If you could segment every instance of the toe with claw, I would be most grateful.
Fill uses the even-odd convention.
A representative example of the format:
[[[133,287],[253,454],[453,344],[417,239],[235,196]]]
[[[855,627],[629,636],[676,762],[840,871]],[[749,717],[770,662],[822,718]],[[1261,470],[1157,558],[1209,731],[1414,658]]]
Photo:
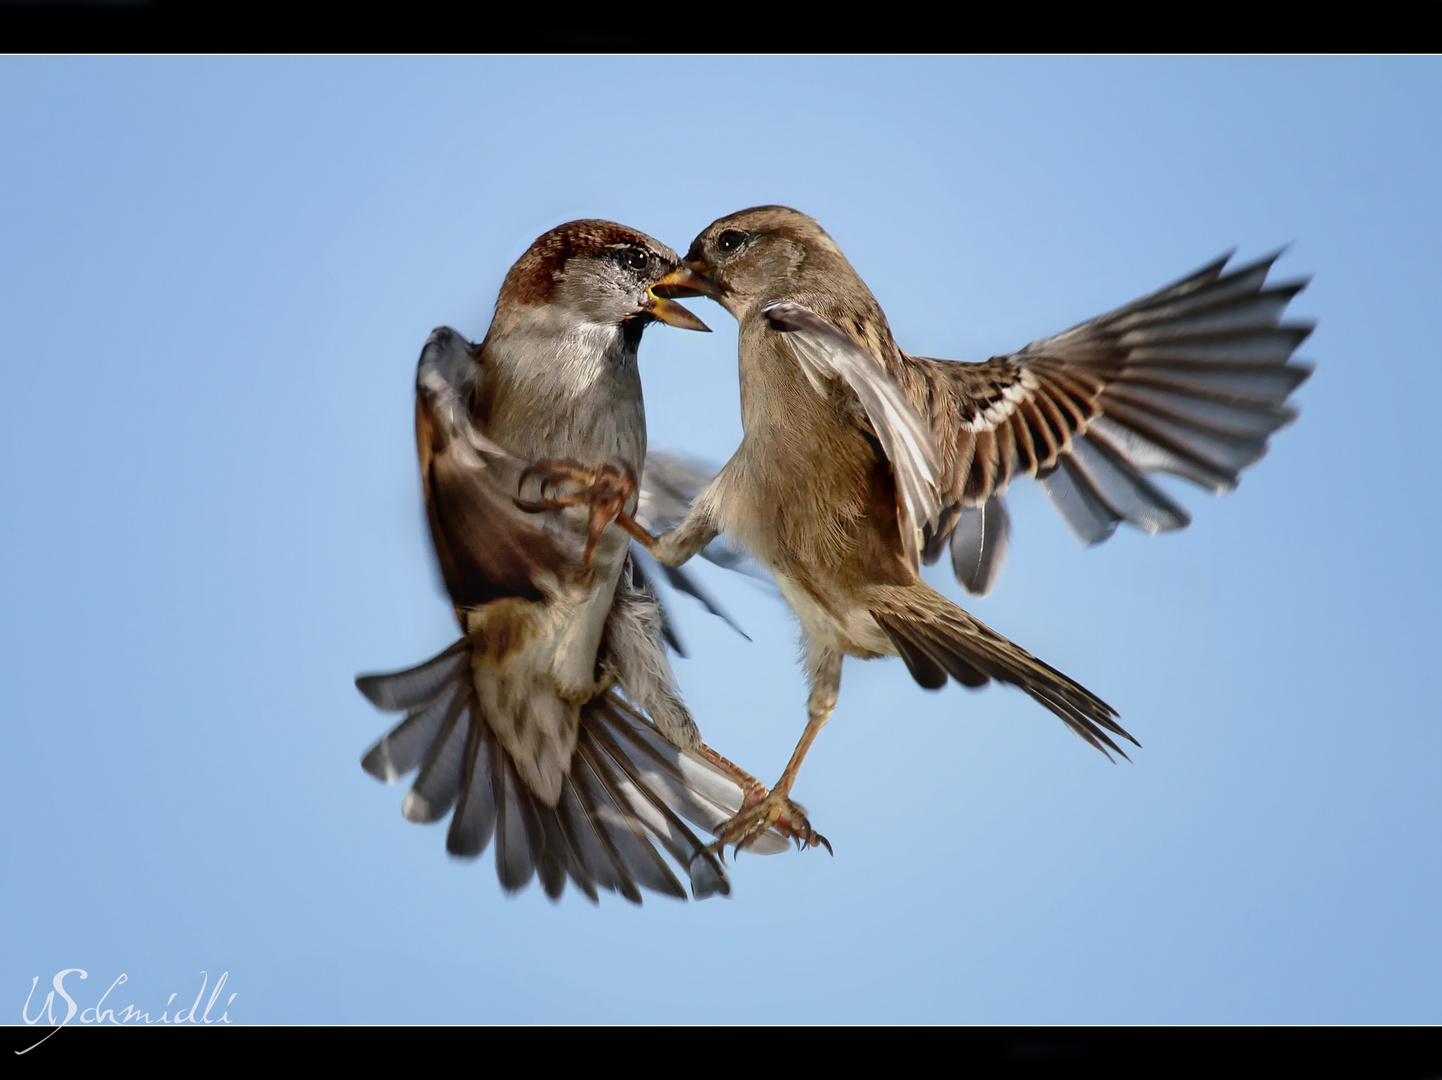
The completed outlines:
[[[707,850],[724,856],[724,847],[730,844],[736,852],[746,849],[761,835],[771,828],[795,841],[798,849],[823,845],[828,852],[834,854],[828,840],[811,828],[803,808],[793,802],[783,791],[772,791],[749,806],[743,806],[741,812],[724,824],[716,834],[716,839]]]
[[[519,486],[523,487],[532,478],[538,479],[542,497],[535,500],[513,499],[520,510],[533,513],[563,509],[584,504],[590,508],[589,533],[583,559],[583,569],[589,571],[596,546],[607,525],[614,522],[633,535],[643,532],[624,508],[638,488],[636,476],[630,468],[618,469],[610,464],[591,469],[574,461],[548,460],[531,465],[521,474]],[[557,497],[546,497],[551,488],[570,484],[572,490]]]

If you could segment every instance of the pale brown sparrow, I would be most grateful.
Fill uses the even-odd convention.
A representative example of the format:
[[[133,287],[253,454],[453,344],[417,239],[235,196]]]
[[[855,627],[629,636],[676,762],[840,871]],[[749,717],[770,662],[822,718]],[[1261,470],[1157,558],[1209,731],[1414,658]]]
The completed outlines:
[[[420,768],[402,809],[408,821],[435,822],[454,809],[446,844],[452,855],[478,856],[495,836],[497,875],[508,892],[521,888],[538,872],[547,895],[557,898],[568,877],[592,899],[607,888],[640,903],[639,886],[684,898],[686,892],[657,847],[687,872],[696,898],[730,892],[725,870],[681,818],[712,831],[742,807],[743,792],[760,786],[706,746],[675,688],[663,645],[663,614],[621,531],[592,527],[588,508],[554,508],[534,463],[561,457],[613,476],[634,477],[646,460],[646,430],[636,351],[643,331],[652,320],[704,331],[703,322],[654,289],[684,293],[699,280],[669,249],[642,233],[607,221],[584,220],[561,225],[539,238],[508,272],[486,340],[475,347],[447,327],[432,332],[418,364],[416,426],[421,479],[434,548],[463,636],[438,656],[410,670],[356,678],[361,693],[382,710],[406,711],[407,717],[363,758],[365,770],[388,782]],[[617,494],[613,509],[638,510],[634,483]],[[766,849],[784,849],[785,839],[772,835]]]
[[[1103,540],[1122,519],[1152,533],[1185,526],[1188,514],[1144,475],[1167,471],[1219,492],[1235,486],[1239,471],[1263,455],[1268,437],[1296,415],[1284,402],[1311,370],[1288,360],[1312,327],[1278,322],[1302,284],[1264,286],[1274,257],[1225,273],[1225,257],[1157,293],[1011,354],[972,364],[910,356],[897,347],[877,301],[828,235],[809,216],[770,205],[720,218],[695,238],[686,263],[714,284],[712,294],[740,323],[740,382],[744,435],[741,446],[674,530],[646,544],[659,561],[675,567],[725,530],[769,568],[800,621],[810,688],[809,724],[772,793],[724,826],[718,842],[744,845],[774,824],[803,842],[819,841],[788,795],[804,756],[837,702],[842,656],[900,655],[918,684],[936,690],[950,677],[973,688],[993,679],[1021,687],[1098,750],[1121,752],[1111,734],[1133,741],[1107,703],[967,614],[920,579],[920,561],[937,558],[948,540],[957,577],[974,594],[990,589],[1005,549],[1008,522],[1000,498],[1013,475],[1031,474],[1084,541]]]

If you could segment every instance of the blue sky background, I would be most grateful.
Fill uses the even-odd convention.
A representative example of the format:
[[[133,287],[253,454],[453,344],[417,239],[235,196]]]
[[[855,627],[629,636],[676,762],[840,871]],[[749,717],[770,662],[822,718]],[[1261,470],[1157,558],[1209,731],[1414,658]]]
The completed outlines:
[[[572,57],[552,59],[0,59],[0,753],[7,764],[0,848],[0,1021],[17,1024],[32,978],[79,966],[91,977],[66,982],[83,1009],[124,972],[106,1004],[160,1013],[226,970],[234,1022],[1442,1022],[1442,710],[1438,706],[1436,401],[1442,388],[1442,70],[1435,59],[868,59]],[[403,822],[400,798],[358,767],[387,724],[352,688],[356,672],[407,666],[448,644],[455,626],[428,559],[412,436],[414,359],[434,325],[482,336],[504,271],[539,232],[575,216],[612,217],[682,248],[716,216],[770,201],[817,216],[870,284],[910,352],[981,360],[1135,298],[1235,246],[1245,259],[1290,243],[1279,277],[1316,275],[1292,313],[1321,322],[1301,353],[1319,368],[1297,396],[1303,415],[1226,499],[1175,484],[1196,523],[1159,539],[1131,531],[1084,550],[1030,482],[1013,488],[1014,547],[996,593],[968,609],[1112,702],[1146,748],[1114,767],[1015,690],[922,692],[898,661],[847,662],[840,704],[795,791],[837,851],[740,857],[730,899],[688,903],[502,895],[491,865],[448,858],[443,829]],[[692,655],[676,672],[710,742],[766,779],[778,774],[805,720],[793,620],[777,599],[708,565],[699,572],[755,640],[748,644],[683,597],[672,604]],[[724,462],[740,436],[733,321],[715,304],[692,302],[714,335],[653,328],[641,348],[652,443]],[[962,599],[940,566],[930,580]]]

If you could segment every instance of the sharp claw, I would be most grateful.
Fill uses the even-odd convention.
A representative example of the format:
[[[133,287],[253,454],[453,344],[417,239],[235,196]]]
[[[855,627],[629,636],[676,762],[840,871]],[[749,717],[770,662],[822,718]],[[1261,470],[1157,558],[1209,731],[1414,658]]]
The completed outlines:
[[[524,512],[531,513],[537,513],[566,508],[576,504],[570,501],[549,499],[535,500],[524,500],[513,496],[513,503]]]
[[[539,477],[542,498],[535,500],[512,499],[523,512],[536,513],[587,504],[591,505],[591,519],[587,542],[582,559],[583,570],[590,571],[594,553],[607,526],[624,518],[621,526],[633,534],[640,528],[623,512],[626,500],[638,485],[634,473],[628,467],[623,471],[607,465],[592,469],[569,460],[549,460],[530,464],[521,472],[518,488],[534,477]],[[576,485],[582,490],[559,498],[544,498],[551,485],[564,480]]]
[[[518,482],[518,488],[524,486],[529,479],[539,476],[542,491],[561,480],[567,480],[587,488],[594,482],[595,472],[575,462],[564,460],[548,460],[530,464],[521,472]]]
[[[726,844],[732,844],[734,858],[739,858],[740,851],[749,849],[764,833],[773,829],[793,841],[798,851],[815,846],[825,846],[830,854],[835,854],[826,838],[811,828],[800,807],[783,797],[780,806],[766,803],[771,796],[767,795],[739,812],[718,831],[716,840],[708,850],[724,852]]]

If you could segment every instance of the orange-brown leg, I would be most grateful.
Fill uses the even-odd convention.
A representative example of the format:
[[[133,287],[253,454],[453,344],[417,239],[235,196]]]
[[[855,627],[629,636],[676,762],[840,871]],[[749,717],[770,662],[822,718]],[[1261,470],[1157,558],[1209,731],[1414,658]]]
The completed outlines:
[[[835,707],[839,692],[842,654],[808,641],[807,664],[811,685],[808,701],[808,723],[781,777],[766,795],[749,807],[743,804],[743,810],[724,825],[709,850],[718,853],[728,844],[739,850],[745,848],[768,829],[774,828],[793,839],[798,847],[825,846],[829,853],[833,850],[826,838],[812,829],[804,811],[788,797],[806,754]]]

